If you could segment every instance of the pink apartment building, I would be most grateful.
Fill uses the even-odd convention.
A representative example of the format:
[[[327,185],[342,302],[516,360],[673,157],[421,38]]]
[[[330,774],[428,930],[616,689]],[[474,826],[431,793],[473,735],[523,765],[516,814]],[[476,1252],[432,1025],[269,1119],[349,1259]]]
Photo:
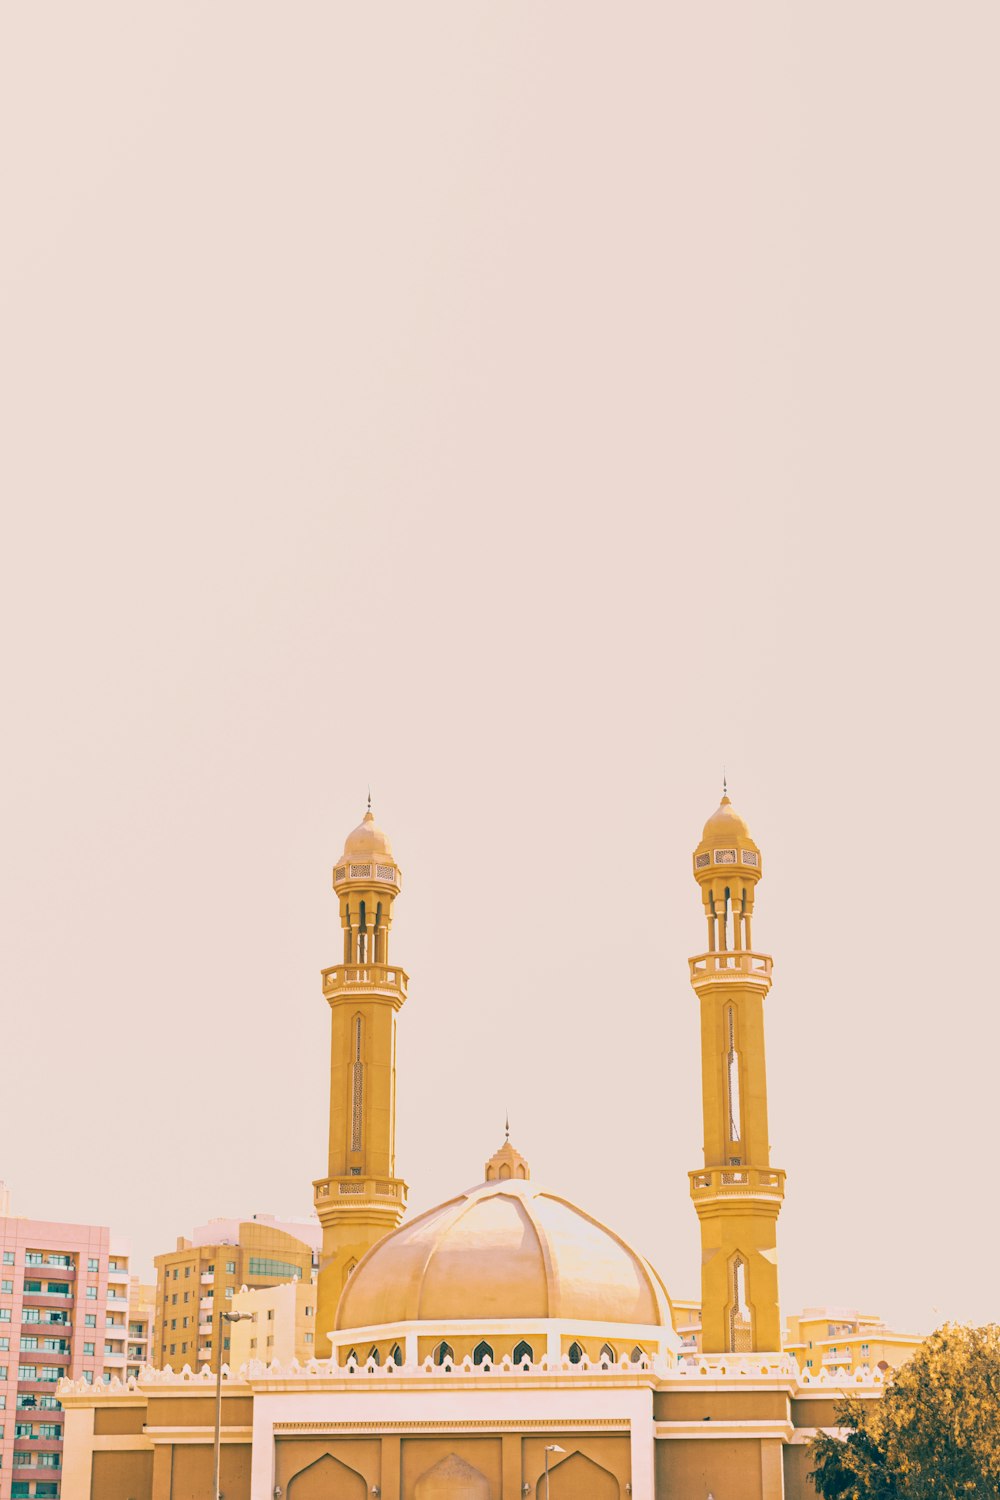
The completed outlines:
[[[0,1493],[0,1500],[53,1500],[61,1494],[63,1416],[55,1391],[61,1376],[95,1382],[105,1370],[125,1376],[129,1330],[129,1262],[127,1248],[112,1239],[108,1228],[11,1217],[9,1194],[0,1182]]]

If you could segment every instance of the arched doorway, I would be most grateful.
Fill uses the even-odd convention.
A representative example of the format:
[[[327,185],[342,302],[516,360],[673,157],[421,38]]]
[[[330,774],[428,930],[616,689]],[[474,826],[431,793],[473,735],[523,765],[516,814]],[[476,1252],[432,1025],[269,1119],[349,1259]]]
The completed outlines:
[[[367,1486],[361,1475],[336,1459],[328,1453],[294,1476],[287,1486],[288,1500],[366,1500]]]
[[[414,1492],[416,1500],[490,1500],[490,1485],[485,1476],[478,1470],[455,1454],[450,1454],[424,1473],[417,1481]]]
[[[608,1471],[582,1454],[576,1453],[556,1465],[550,1465],[549,1480],[551,1495],[546,1497],[544,1472],[537,1478],[535,1490],[538,1500],[619,1500],[620,1488],[617,1479]]]

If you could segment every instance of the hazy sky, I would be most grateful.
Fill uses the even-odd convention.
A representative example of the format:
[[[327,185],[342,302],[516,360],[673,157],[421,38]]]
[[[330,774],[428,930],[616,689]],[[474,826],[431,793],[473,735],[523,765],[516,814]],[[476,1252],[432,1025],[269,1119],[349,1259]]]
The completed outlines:
[[[306,1213],[325,1165],[329,1018],[317,974],[343,952],[329,872],[371,789],[405,875],[392,944],[412,983],[400,1020],[398,1165],[417,1211],[479,1178],[505,1118],[538,1177],[614,1225],[655,1262],[675,1296],[699,1293],[699,1236],[686,1173],[701,1163],[699,1036],[686,959],[705,939],[689,858],[728,768],[732,794],[765,854],[753,936],[777,965],[767,1014],[772,1160],[789,1173],[779,1236],[782,1305],[857,1304],[908,1325],[998,1317],[996,867],[998,528],[1000,10],[992,3],[411,3],[92,3],[0,11],[3,734],[3,997],[0,1168],[24,1214],[111,1223],[146,1262],[212,1213]]]

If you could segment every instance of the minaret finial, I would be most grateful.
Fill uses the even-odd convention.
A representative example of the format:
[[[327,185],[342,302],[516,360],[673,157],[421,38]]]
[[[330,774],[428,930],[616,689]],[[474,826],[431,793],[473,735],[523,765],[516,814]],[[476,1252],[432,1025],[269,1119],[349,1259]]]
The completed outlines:
[[[367,811],[371,814],[372,804],[372,800],[370,784],[368,784]]]
[[[509,1109],[505,1113],[505,1141],[509,1142],[510,1131],[509,1120]]]
[[[727,781],[726,768],[724,764],[723,771],[723,794],[724,796],[728,795]]]

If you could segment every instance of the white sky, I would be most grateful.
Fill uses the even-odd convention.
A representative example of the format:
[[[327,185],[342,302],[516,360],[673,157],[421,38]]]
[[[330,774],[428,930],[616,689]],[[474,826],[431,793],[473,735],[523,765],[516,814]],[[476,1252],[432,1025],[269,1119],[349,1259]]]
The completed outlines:
[[[998,229],[995,5],[462,3],[7,6],[0,18],[2,615],[4,667],[0,1169],[24,1214],[111,1223],[146,1261],[212,1214],[306,1212],[325,1161],[328,1019],[317,973],[342,953],[329,871],[371,788],[405,874],[392,949],[412,978],[400,1024],[399,1163],[417,1210],[478,1179],[510,1109],[513,1139],[540,1177],[632,1238],[679,1296],[698,1294],[699,1238],[685,1174],[701,1162],[697,1012],[685,961],[704,941],[689,856],[718,795],[722,768],[765,856],[753,935],[777,960],[767,1012],[772,1160],[789,1173],[779,1239],[782,1304],[854,1303],[920,1329],[946,1316],[996,1319],[996,933]]]

